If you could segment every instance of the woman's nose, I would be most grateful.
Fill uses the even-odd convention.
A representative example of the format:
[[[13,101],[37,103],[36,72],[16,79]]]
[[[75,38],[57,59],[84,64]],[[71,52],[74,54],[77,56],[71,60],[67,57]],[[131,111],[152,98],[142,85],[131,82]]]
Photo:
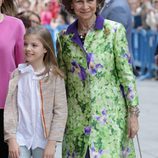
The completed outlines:
[[[86,9],[89,7],[87,2],[84,2],[83,4],[83,8]]]

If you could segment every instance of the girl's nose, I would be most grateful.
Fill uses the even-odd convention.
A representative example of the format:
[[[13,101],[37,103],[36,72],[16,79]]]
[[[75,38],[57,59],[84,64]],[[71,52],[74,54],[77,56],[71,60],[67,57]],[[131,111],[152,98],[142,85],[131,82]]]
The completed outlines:
[[[30,51],[31,50],[31,46],[30,45],[26,45],[28,46],[25,46],[26,51]]]

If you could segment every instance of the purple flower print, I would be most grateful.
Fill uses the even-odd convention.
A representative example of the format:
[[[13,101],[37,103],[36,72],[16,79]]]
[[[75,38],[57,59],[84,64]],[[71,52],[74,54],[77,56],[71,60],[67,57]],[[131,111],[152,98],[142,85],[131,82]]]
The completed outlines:
[[[66,154],[66,158],[70,158],[70,156],[71,156],[69,151],[67,151]]]
[[[69,150],[67,150],[67,151],[66,158],[75,158],[76,157],[76,153],[74,151],[71,155]]]
[[[131,65],[132,63],[131,57],[129,53],[125,53],[124,55],[123,53],[123,57],[127,59],[129,64]]]
[[[123,158],[127,158],[130,152],[130,151],[129,147],[124,148],[126,147],[122,147],[122,156]]]
[[[101,111],[101,115],[94,115],[94,117],[101,125],[105,125],[107,121],[107,114],[106,109],[104,109]]]
[[[127,97],[129,100],[133,100],[134,96],[134,92],[131,86],[129,86],[128,89]]]
[[[124,99],[125,97],[125,93],[124,88],[122,84],[120,84],[120,90],[123,97]]]
[[[117,30],[117,28],[115,26],[112,31],[113,31],[114,34]]]
[[[100,64],[94,64],[94,54],[92,53],[88,53],[86,57],[87,61],[88,69],[91,75],[96,75],[97,71],[99,68],[103,68],[104,67]]]
[[[92,145],[90,149],[90,154],[92,157],[93,158],[99,158],[104,154],[104,150],[101,149],[97,151],[95,148],[94,143],[92,143]]]
[[[76,72],[81,80],[85,80],[86,78],[86,72],[84,68],[75,61],[73,61],[71,62],[72,66],[71,71],[72,73]]]
[[[85,135],[89,135],[91,132],[91,128],[92,127],[88,126],[84,128],[84,131]]]

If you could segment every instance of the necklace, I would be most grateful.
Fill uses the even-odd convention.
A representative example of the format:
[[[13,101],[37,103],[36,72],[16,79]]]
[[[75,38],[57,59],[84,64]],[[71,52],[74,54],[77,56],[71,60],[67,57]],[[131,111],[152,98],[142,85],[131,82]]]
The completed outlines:
[[[78,31],[79,35],[84,37],[85,35],[86,37],[87,32],[94,29],[95,26],[96,16],[93,16],[93,19],[89,20],[90,25],[87,27],[83,28],[84,25],[83,25],[82,21],[78,21]]]
[[[86,35],[89,30],[93,30],[95,25],[95,23],[92,24],[92,25],[86,28],[82,28],[78,27],[79,36],[80,35],[84,35],[82,36]]]

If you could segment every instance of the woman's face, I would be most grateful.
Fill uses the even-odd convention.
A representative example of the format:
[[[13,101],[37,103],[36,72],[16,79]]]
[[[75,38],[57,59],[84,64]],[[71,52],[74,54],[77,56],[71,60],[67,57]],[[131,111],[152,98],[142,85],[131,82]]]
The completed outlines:
[[[40,21],[38,17],[36,15],[32,14],[29,18],[30,22],[31,20],[31,25],[32,27],[36,27],[36,26],[40,25]]]
[[[158,11],[158,0],[156,0],[154,3],[155,10],[156,8]]]
[[[71,8],[73,9],[75,14],[79,19],[86,20],[90,19],[95,15],[97,7],[97,0],[72,0]]]

